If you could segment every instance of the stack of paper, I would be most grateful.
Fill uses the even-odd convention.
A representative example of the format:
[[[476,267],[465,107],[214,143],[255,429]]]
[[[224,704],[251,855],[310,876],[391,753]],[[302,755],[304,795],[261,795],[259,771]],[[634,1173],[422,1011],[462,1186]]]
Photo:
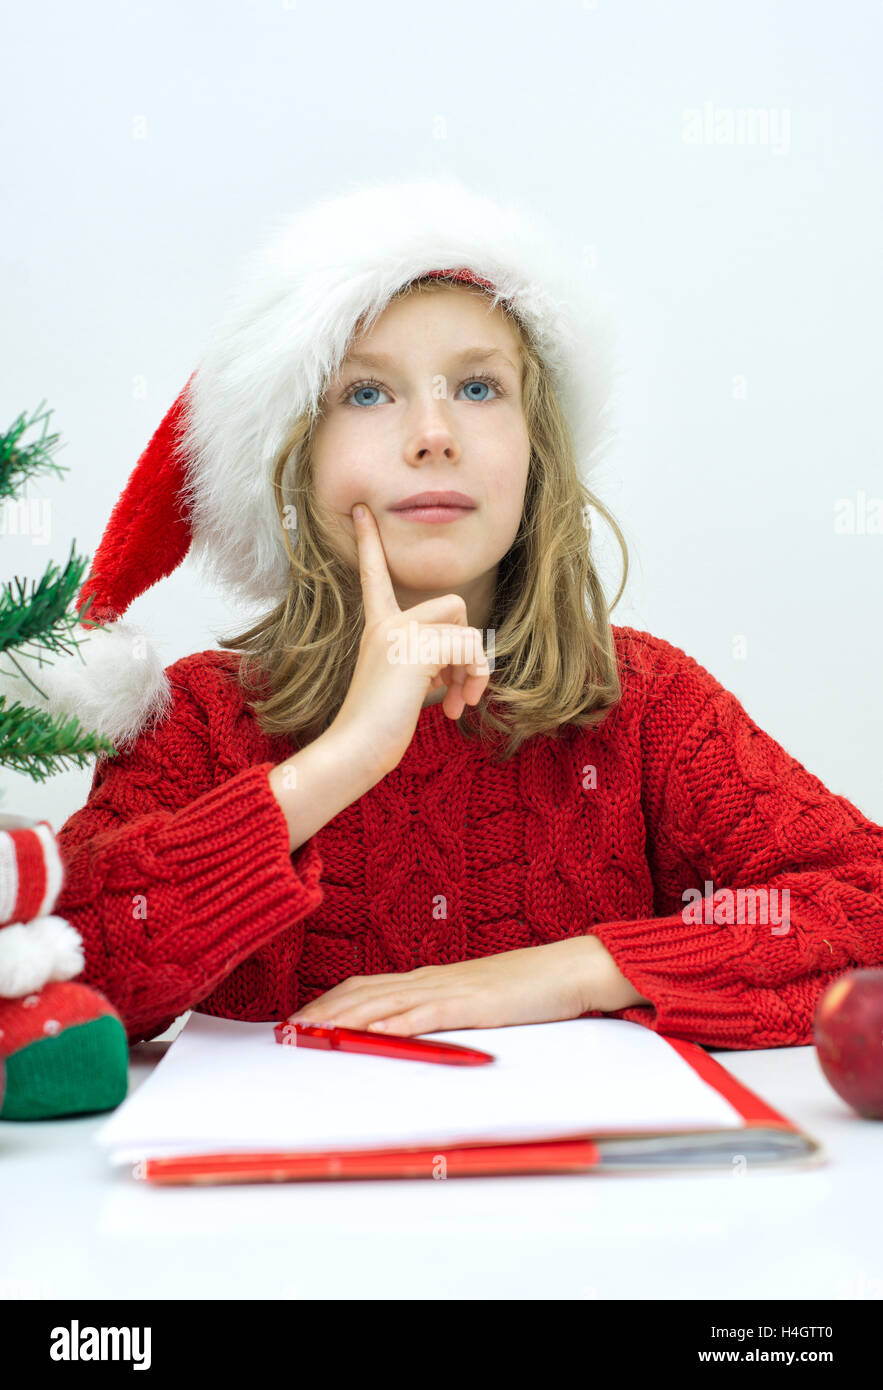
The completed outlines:
[[[112,1115],[95,1137],[114,1164],[145,1162],[200,1155],[319,1155],[332,1160],[327,1176],[347,1175],[338,1156],[384,1150],[390,1176],[398,1171],[388,1152],[463,1146],[507,1146],[573,1139],[593,1142],[596,1152],[579,1167],[612,1170],[728,1164],[736,1153],[764,1162],[822,1160],[819,1145],[747,1089],[697,1045],[665,1038],[637,1024],[608,1018],[432,1033],[432,1037],[490,1051],[496,1060],[484,1066],[464,1067],[279,1045],[274,1038],[274,1023],[244,1023],[193,1013],[149,1078]]]

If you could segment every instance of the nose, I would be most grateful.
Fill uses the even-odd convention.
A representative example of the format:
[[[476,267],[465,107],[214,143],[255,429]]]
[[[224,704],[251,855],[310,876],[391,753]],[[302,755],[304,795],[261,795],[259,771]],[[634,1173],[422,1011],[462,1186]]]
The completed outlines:
[[[458,456],[458,452],[453,443],[445,439],[425,441],[415,449],[414,456],[417,461],[425,461],[432,458],[444,458],[452,462]]]
[[[416,430],[407,452],[409,460],[422,463],[436,459],[453,462],[460,458],[460,447],[447,422],[437,414],[431,414]]]
[[[461,449],[454,427],[454,421],[446,386],[441,396],[436,393],[437,382],[434,378],[432,385],[413,399],[409,406],[406,429],[410,425],[410,438],[405,450],[407,462],[423,464],[436,460],[452,463],[461,457]]]

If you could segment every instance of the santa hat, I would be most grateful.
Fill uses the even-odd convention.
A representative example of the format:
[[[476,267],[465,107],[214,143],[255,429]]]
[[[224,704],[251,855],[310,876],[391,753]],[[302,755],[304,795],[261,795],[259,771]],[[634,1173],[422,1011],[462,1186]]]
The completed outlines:
[[[452,176],[370,184],[324,200],[275,224],[246,260],[207,350],[141,456],[110,517],[78,599],[77,649],[29,671],[44,693],[43,700],[20,679],[0,683],[3,692],[56,714],[75,714],[83,725],[123,748],[166,712],[172,696],[167,677],[155,648],[137,628],[120,621],[133,601],[190,555],[232,596],[272,608],[284,597],[290,582],[289,562],[272,488],[273,467],[297,417],[315,410],[346,353],[357,325],[368,330],[397,290],[422,276],[451,276],[483,286],[493,304],[504,303],[524,324],[546,365],[573,438],[579,471],[586,480],[607,438],[606,413],[614,368],[610,315],[587,287],[587,263],[540,214],[518,203],[495,201]]]

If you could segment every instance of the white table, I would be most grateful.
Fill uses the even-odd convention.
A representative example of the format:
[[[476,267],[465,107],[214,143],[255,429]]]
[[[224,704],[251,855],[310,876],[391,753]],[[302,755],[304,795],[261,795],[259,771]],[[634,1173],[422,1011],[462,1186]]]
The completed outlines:
[[[812,1047],[713,1054],[725,1067],[824,1144],[829,1163],[817,1169],[707,1173],[700,1176],[563,1176],[256,1185],[209,1188],[156,1188],[132,1178],[130,1168],[112,1169],[91,1139],[107,1115],[40,1122],[0,1122],[0,1298],[278,1298],[777,1299],[883,1299],[883,1124],[856,1117],[826,1084]],[[131,1049],[130,1093],[145,1079],[169,1043],[156,1040]]]

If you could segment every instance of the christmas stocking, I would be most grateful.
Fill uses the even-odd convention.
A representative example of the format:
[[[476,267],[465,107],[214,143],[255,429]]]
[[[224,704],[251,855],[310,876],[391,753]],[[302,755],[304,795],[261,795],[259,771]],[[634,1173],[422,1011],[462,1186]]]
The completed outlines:
[[[50,824],[3,815],[0,819],[0,1120],[30,1120],[109,1110],[124,1100],[128,1085],[128,1042],[120,1015],[101,993],[73,979],[85,969],[80,934],[64,919],[50,914],[63,882],[63,865]]]

